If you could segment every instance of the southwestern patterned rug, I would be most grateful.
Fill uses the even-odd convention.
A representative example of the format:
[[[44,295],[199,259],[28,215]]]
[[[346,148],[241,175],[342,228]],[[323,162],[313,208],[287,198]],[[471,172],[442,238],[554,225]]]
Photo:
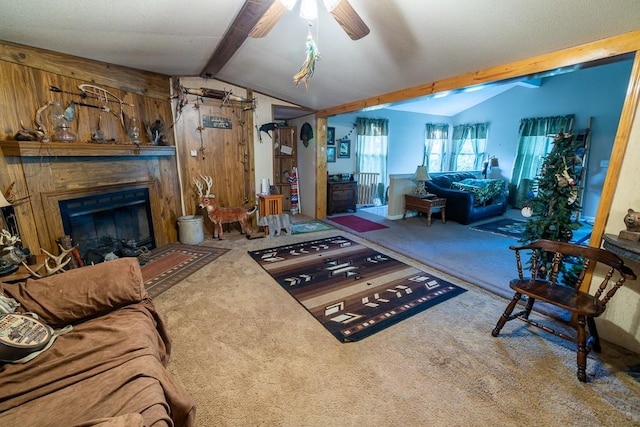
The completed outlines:
[[[222,255],[230,249],[191,245],[187,245],[179,243],[171,243],[171,244],[152,250],[147,263],[141,267],[144,284],[151,298],[154,298]]]
[[[342,236],[336,236],[305,242],[249,252],[250,256],[264,268],[268,273],[338,339],[343,342],[357,341],[431,307],[465,292],[462,288]]]

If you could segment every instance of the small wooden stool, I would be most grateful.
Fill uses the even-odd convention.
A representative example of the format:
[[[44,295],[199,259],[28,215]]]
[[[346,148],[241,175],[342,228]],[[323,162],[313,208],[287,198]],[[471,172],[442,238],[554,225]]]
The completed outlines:
[[[272,194],[274,195],[259,196],[259,213],[261,217],[272,215],[280,215],[283,211],[283,194]]]
[[[259,196],[259,214],[261,218],[270,215],[280,215],[283,211],[283,194],[272,194],[274,195]],[[268,235],[269,230],[267,226],[263,226],[264,232]]]

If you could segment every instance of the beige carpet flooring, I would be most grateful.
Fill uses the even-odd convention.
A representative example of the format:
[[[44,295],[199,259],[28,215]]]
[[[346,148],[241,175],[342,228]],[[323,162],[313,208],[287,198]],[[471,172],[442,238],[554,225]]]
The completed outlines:
[[[247,251],[340,234],[385,252],[408,264],[432,271],[414,260],[382,248],[339,229],[316,233],[249,240],[236,233],[226,233],[226,241],[208,240],[202,244],[228,248],[232,250],[154,299],[174,341],[169,370],[198,402],[196,426],[545,426],[617,426],[640,425],[640,384],[626,373],[629,367],[640,362],[637,356],[604,342],[602,355],[590,354],[587,371],[590,383],[580,383],[575,376],[575,354],[571,344],[519,322],[509,322],[498,339],[489,335],[508,300],[442,273],[435,274],[470,290],[356,343],[340,343],[247,255]]]

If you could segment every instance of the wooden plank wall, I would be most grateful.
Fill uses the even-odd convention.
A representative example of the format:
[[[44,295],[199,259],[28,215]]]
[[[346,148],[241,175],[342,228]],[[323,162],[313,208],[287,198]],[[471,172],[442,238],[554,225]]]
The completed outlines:
[[[235,206],[253,206],[255,202],[255,188],[253,150],[253,115],[250,103],[236,102],[223,102],[219,99],[198,97],[191,95],[185,95],[187,102],[183,109],[176,114],[176,138],[181,142],[177,147],[186,215],[198,214],[205,216],[205,233],[207,237],[212,236],[213,228],[205,213],[198,209],[199,201],[194,179],[203,182],[201,175],[213,177],[213,184],[211,190],[219,204],[224,207]],[[204,127],[202,122],[206,116],[227,119],[231,122],[231,129]],[[255,227],[255,214],[252,218]]]
[[[90,187],[101,188],[125,184],[150,186],[156,199],[151,201],[157,246],[161,246],[177,240],[177,219],[181,212],[181,201],[175,156],[147,156],[136,158],[130,156],[98,158],[46,156],[44,149],[42,159],[0,155],[0,189],[4,191],[10,184],[15,183],[13,193],[17,198],[29,196],[27,202],[15,206],[23,244],[35,251],[40,247],[49,250],[55,249],[53,232],[59,232],[59,224],[52,219],[47,200],[57,199],[53,195]],[[170,127],[173,121],[171,108],[169,76],[142,71],[0,41],[0,140],[12,140],[21,122],[32,129],[36,110],[48,102],[60,100],[65,107],[72,101],[101,105],[97,99],[84,98],[75,95],[51,92],[50,85],[55,86],[66,92],[79,93],[78,85],[85,83],[103,87],[135,107],[123,107],[126,117],[135,115],[143,121],[152,122],[159,118],[165,125],[165,134],[168,145],[175,145],[173,133]],[[127,134],[116,115],[88,107],[76,107],[77,120],[71,126],[78,139],[71,144],[86,144],[95,130],[101,116],[101,128],[107,139],[113,138],[119,143],[130,144]],[[119,104],[107,105],[119,110]],[[145,145],[151,142],[143,138]]]

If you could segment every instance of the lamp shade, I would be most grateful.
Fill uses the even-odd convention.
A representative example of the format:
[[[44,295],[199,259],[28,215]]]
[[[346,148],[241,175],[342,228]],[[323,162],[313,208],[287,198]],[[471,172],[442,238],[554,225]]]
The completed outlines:
[[[1,191],[0,194],[0,207],[6,207],[11,206],[11,204],[5,197]]]
[[[430,175],[429,177],[427,166],[423,165],[419,165],[421,166],[418,166],[415,173],[415,177],[416,181],[424,181],[431,180]]]
[[[490,165],[492,168],[495,167],[499,167],[498,157],[492,157],[490,160]]]

